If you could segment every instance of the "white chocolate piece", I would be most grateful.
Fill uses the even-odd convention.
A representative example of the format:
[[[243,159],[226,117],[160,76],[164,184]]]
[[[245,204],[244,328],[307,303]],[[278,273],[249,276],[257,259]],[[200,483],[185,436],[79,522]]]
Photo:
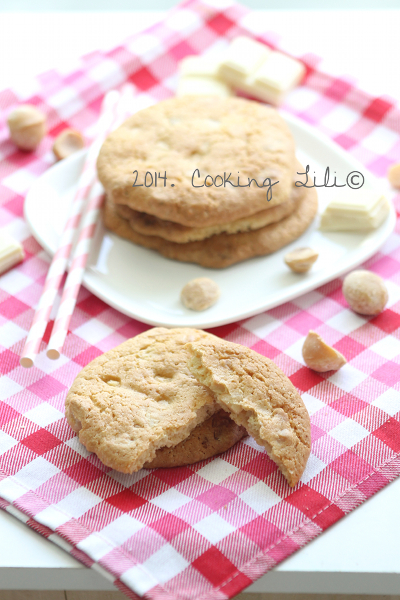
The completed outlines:
[[[180,62],[179,66],[180,76],[176,94],[177,96],[190,95],[215,95],[224,97],[231,96],[232,92],[230,86],[219,78],[217,75],[220,63],[219,61],[208,57],[188,56]]]
[[[0,273],[3,273],[23,260],[25,255],[23,249],[22,245],[13,238],[5,229],[0,230]]]
[[[261,86],[256,86],[247,78],[244,83],[240,86],[239,90],[246,92],[253,97],[276,106],[280,105],[284,99],[284,94],[277,92],[268,86],[267,85]]]
[[[179,72],[181,77],[188,77],[192,76],[197,77],[207,77],[218,78],[218,72],[220,65],[220,61],[212,58],[200,56],[188,56],[180,61],[179,66]]]
[[[116,387],[120,385],[120,382],[119,381],[110,379],[106,383],[111,386]]]
[[[358,231],[375,229],[379,227],[389,213],[390,207],[388,200],[382,194],[367,190],[353,190],[338,196],[334,201],[330,202],[321,216],[320,229],[326,231]]]
[[[231,88],[225,83],[214,78],[208,77],[199,77],[191,76],[189,77],[183,77],[179,80],[176,94],[177,96],[192,95],[213,95],[225,97],[231,96],[232,94]]]
[[[261,64],[266,61],[271,53],[269,47],[254,40],[243,36],[239,36],[233,40],[228,48],[222,61],[218,72],[219,76],[228,82],[240,87],[240,82],[244,80],[247,76],[256,71]]]
[[[274,51],[270,53],[269,57],[246,82],[246,85],[256,88],[264,88],[275,91],[278,94],[285,94],[296,86],[300,81],[304,75],[305,71],[305,67],[301,62],[279,52]]]
[[[301,62],[280,52],[271,50],[265,45],[243,36],[233,39],[221,63],[218,74],[223,80],[240,90],[248,93],[254,97],[278,105],[282,102],[288,92],[300,82],[305,72],[305,67]]]

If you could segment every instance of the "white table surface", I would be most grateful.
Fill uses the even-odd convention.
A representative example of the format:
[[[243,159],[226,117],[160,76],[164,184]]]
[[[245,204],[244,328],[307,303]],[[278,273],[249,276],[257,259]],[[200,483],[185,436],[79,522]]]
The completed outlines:
[[[400,479],[398,479],[248,588],[247,592],[382,594],[400,594]],[[338,74],[348,74],[356,78],[360,86],[375,94],[388,95],[400,101],[400,82],[398,62],[400,55],[400,10],[371,11],[257,11],[254,17],[262,30],[276,31],[295,53],[313,52],[324,57],[324,64]],[[22,89],[29,78],[47,69],[69,70],[78,56],[95,49],[111,47],[133,33],[141,30],[162,17],[162,12],[133,12],[0,13],[0,89],[11,86]],[[114,586],[92,569],[87,569],[65,552],[30,529],[5,512],[0,511],[0,589],[113,590]]]

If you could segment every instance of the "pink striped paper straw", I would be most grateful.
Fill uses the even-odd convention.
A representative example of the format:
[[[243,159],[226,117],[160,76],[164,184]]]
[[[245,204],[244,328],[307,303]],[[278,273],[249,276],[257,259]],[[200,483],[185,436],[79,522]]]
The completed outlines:
[[[113,109],[116,105],[120,97],[119,91],[111,91],[105,96],[103,101],[95,139],[88,151],[82,173],[79,179],[78,186],[58,248],[51,263],[45,282],[44,288],[27,337],[20,361],[22,367],[31,367],[39,349],[63,275],[66,270],[68,260],[72,247],[74,237],[79,224],[83,208],[89,192],[95,180],[97,157],[101,146],[110,129],[115,117]]]
[[[54,324],[51,337],[48,345],[47,356],[52,359],[58,359],[67,334],[69,325],[76,303],[77,298],[83,278],[92,240],[95,233],[100,211],[104,198],[104,189],[97,181],[91,190],[80,230],[78,241],[73,251],[72,261],[65,284],[58,312]],[[122,89],[120,101],[114,109],[115,117],[112,129],[133,112],[133,97],[132,86],[126,85]]]
[[[60,305],[57,313],[47,351],[47,356],[52,359],[58,359],[68,331],[69,323],[75,307],[77,298],[85,270],[86,264],[90,249],[90,245],[96,229],[100,209],[103,202],[104,192],[100,184],[96,183],[91,190],[87,207],[84,215],[82,221],[78,240],[73,253],[72,260],[64,287]]]

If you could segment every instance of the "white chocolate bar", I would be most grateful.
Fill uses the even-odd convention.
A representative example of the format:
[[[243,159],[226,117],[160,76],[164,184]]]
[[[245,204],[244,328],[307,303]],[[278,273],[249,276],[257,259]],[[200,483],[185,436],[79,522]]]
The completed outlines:
[[[213,95],[225,97],[231,96],[232,94],[231,88],[224,82],[211,77],[189,76],[187,77],[183,77],[179,80],[176,94],[177,96],[192,95]]]
[[[219,68],[218,75],[228,82],[236,86],[240,87],[240,83],[248,76],[260,67],[268,58],[271,52],[268,46],[255,41],[250,38],[239,36],[233,40],[227,50]]]
[[[286,94],[300,82],[305,72],[305,67],[301,62],[280,52],[270,50],[267,46],[249,38],[239,37],[233,40],[221,61],[218,73],[219,77],[236,88],[264,101],[277,105],[282,102]]]
[[[284,99],[285,93],[279,93],[275,90],[267,85],[261,85],[255,86],[254,83],[250,82],[249,83],[247,79],[240,88],[242,91],[246,92],[255,98],[267,102],[276,106],[280,105]]]
[[[0,273],[3,273],[20,262],[24,259],[24,252],[22,247],[20,243],[15,240],[5,229],[0,230]]]
[[[378,228],[386,217],[390,209],[389,203],[385,196],[379,193],[367,190],[352,190],[344,193],[328,204],[321,217],[320,229],[327,231],[348,231],[369,230]]]
[[[303,64],[296,60],[279,52],[273,51],[269,56],[268,60],[263,63],[253,74],[245,84],[257,87],[267,86],[279,93],[285,93],[297,85],[302,78],[305,72],[305,68]]]
[[[218,78],[217,74],[220,66],[220,61],[212,58],[200,56],[188,56],[180,61],[179,66],[179,72],[181,77],[195,76]]]
[[[208,57],[188,56],[179,63],[180,77],[177,96],[192,94],[230,96],[232,86],[253,96],[276,105],[280,104],[288,92],[298,84],[305,72],[305,66],[299,61],[276,51],[272,51],[269,47],[250,38],[239,36],[232,41],[222,57]]]

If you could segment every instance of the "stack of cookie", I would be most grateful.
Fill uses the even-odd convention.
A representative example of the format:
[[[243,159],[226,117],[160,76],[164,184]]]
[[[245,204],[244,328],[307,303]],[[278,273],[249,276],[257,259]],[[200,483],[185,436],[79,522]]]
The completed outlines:
[[[106,192],[106,201],[103,213],[106,226],[119,235],[137,244],[156,250],[168,258],[218,268],[225,267],[252,257],[271,253],[299,237],[311,223],[317,211],[317,198],[315,190],[293,185],[302,166],[296,161],[294,140],[288,127],[276,110],[256,102],[240,98],[226,98],[207,96],[186,96],[169,99],[135,114],[107,138],[101,149],[98,160],[98,174]]]
[[[203,331],[187,328],[176,329],[154,328],[127,341],[116,348],[98,357],[83,369],[74,382],[66,398],[66,416],[69,424],[89,451],[95,452],[103,464],[125,473],[131,473],[143,468],[173,467],[191,464],[211,457],[227,450],[248,433],[262,446],[286,478],[290,486],[296,485],[304,470],[310,451],[310,423],[307,411],[296,389],[272,361],[243,346],[225,341]]]

